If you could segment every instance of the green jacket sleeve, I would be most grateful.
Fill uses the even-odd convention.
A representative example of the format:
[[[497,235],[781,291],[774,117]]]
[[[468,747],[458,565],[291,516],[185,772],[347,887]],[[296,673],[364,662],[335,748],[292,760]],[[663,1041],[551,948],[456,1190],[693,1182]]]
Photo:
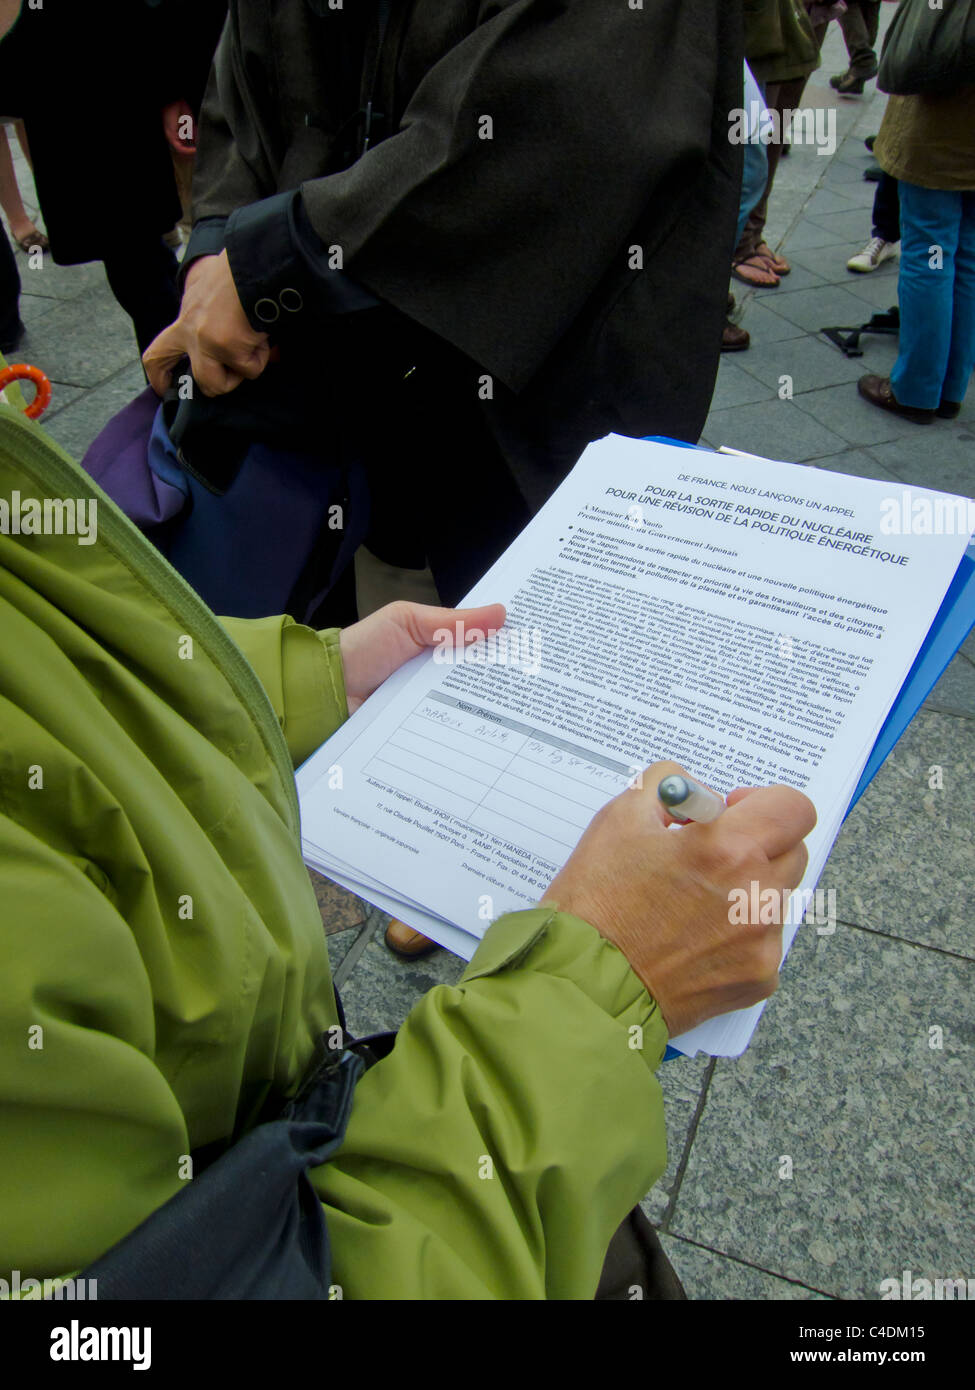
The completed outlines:
[[[221,622],[241,649],[262,682],[283,730],[294,765],[299,766],[349,717],[339,644],[340,629],[329,629],[318,632],[286,616],[259,619],[221,618]]]
[[[337,1157],[311,1175],[325,1206],[333,1254],[333,1278],[348,1299],[592,1299],[613,1231],[665,1170],[666,1152],[662,1097],[654,1072],[662,1058],[667,1033],[659,1010],[617,948],[580,919],[540,907],[501,918],[491,927],[457,987],[435,987],[414,1007],[399,1032],[395,1050],[360,1080],[346,1141]]]

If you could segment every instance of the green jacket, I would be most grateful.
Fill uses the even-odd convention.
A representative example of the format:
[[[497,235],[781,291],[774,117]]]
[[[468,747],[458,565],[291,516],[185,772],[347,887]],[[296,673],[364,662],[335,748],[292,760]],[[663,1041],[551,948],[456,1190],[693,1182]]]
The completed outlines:
[[[808,76],[820,66],[819,46],[804,0],[743,0],[745,56],[756,80],[763,84],[785,82]]]
[[[874,156],[886,173],[899,180],[929,189],[953,191],[975,190],[975,86],[966,86],[948,94],[902,96],[890,95],[874,148]]]
[[[232,1140],[280,1107],[308,1064],[316,1035],[337,1021],[326,947],[314,893],[301,859],[293,767],[342,721],[346,707],[336,632],[315,633],[284,618],[220,623],[134,527],[38,426],[0,405],[0,500],[97,499],[97,543],[79,545],[77,535],[0,535],[0,1238],[0,1267],[39,1279],[83,1268],[181,1188],[188,1154]],[[578,918],[534,908],[494,923],[458,986],[434,988],[408,1015],[393,1053],[360,1081],[345,1145],[334,1161],[313,1173],[334,1245],[333,1277],[352,1298],[592,1298],[611,1234],[666,1166],[662,1098],[654,1073],[667,1040],[661,1014],[619,951]]]

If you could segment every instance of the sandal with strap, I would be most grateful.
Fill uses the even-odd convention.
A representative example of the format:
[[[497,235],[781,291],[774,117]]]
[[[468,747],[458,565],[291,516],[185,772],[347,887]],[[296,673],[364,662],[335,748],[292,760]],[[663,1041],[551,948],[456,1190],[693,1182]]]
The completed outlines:
[[[733,263],[731,274],[748,285],[761,288],[777,286],[780,282],[779,278],[765,258],[755,253]]]
[[[780,277],[784,277],[790,273],[791,267],[785,259],[775,254],[767,244],[762,241],[756,249],[755,254],[763,259],[774,273]]]

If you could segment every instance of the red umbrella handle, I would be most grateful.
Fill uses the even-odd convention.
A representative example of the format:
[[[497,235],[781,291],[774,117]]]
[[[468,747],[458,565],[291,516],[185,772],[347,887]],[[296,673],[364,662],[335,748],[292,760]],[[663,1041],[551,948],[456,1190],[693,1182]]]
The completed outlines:
[[[12,364],[0,371],[0,392],[16,380],[24,380],[32,382],[35,387],[35,396],[30,405],[25,408],[24,412],[30,419],[37,419],[49,405],[52,397],[52,387],[49,379],[41,369],[27,364]]]

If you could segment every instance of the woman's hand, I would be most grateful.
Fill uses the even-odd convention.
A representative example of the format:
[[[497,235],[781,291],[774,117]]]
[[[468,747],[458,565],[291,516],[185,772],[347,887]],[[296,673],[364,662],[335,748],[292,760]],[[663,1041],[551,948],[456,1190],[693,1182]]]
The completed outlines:
[[[506,614],[503,605],[495,604],[466,609],[445,608],[404,601],[398,601],[387,605],[368,617],[342,630],[340,642],[349,712],[353,712],[395,671],[411,658],[433,645],[453,646],[459,637],[459,645],[466,645],[503,626]]]

